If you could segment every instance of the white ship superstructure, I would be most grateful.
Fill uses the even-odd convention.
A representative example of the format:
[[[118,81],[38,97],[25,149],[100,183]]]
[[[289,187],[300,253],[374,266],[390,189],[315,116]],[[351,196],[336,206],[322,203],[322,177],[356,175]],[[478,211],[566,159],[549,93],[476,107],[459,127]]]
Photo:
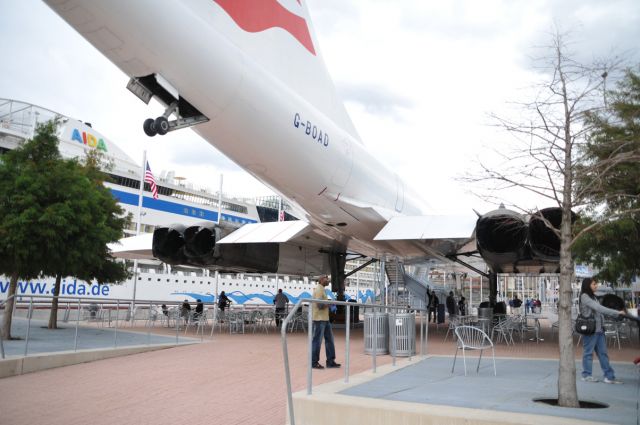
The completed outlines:
[[[195,269],[183,267],[170,267],[154,261],[139,261],[133,277],[121,284],[93,285],[68,277],[62,282],[61,295],[66,295],[107,299],[130,299],[175,301],[200,299],[204,302],[213,302],[222,290],[238,304],[270,304],[278,290],[282,288],[292,302],[311,294],[315,281],[305,278],[272,275],[218,274],[206,269]],[[64,158],[83,157],[88,150],[97,149],[111,162],[108,172],[112,182],[105,183],[126,213],[131,214],[132,224],[125,232],[132,236],[136,231],[142,166],[131,158],[114,143],[88,124],[35,105],[8,99],[0,99],[0,153],[13,149],[21,142],[33,137],[36,125],[56,117],[60,118],[59,137],[59,150]],[[248,201],[220,195],[209,190],[196,188],[171,172],[162,172],[155,177],[158,187],[158,199],[153,198],[145,182],[140,217],[140,232],[151,233],[156,227],[178,223],[190,225],[205,221],[218,221],[218,210],[222,211],[220,221],[231,227],[239,227],[245,224],[260,221],[259,205]],[[364,272],[351,279],[352,283],[357,280],[357,285],[347,289],[346,295],[363,302],[373,298],[371,273]],[[49,295],[53,293],[53,278],[43,278],[28,282],[19,282],[18,294]],[[8,278],[0,275],[0,299],[6,298],[9,283]]]

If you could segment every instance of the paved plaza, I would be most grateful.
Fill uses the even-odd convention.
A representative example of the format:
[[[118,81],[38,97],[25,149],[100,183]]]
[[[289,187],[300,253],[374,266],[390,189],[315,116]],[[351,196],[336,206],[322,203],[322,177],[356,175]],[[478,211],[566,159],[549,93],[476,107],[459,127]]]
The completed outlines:
[[[128,423],[162,425],[189,422],[220,424],[250,424],[281,425],[286,422],[286,397],[281,340],[279,333],[248,332],[242,335],[215,332],[213,338],[206,336],[201,344],[182,345],[168,349],[80,364],[0,379],[0,423],[16,425],[40,423],[71,425]],[[407,365],[388,375],[394,381],[390,383],[371,381],[372,395],[361,393],[361,397],[379,397],[384,400],[405,397],[413,403],[447,403],[492,411],[503,405],[513,409],[527,409],[534,397],[554,397],[558,353],[556,337],[552,337],[549,323],[543,323],[542,341],[518,341],[513,345],[498,344],[496,349],[498,376],[494,377],[484,359],[479,376],[469,364],[470,376],[463,377],[460,362],[453,377],[449,372],[455,348],[450,336],[445,342],[446,327],[430,325],[426,359],[417,357],[399,362]],[[621,350],[610,346],[609,353],[619,377],[627,382],[619,386],[578,383],[579,397],[607,403],[611,406],[594,415],[591,420],[615,423],[637,423],[638,375],[631,362],[640,352],[637,338],[623,344]],[[290,333],[288,345],[294,391],[306,389],[307,336],[301,332]],[[350,347],[351,377],[372,369],[372,358],[364,354],[363,330],[353,330]],[[313,386],[344,380],[344,369],[313,370]],[[114,329],[94,327],[87,330],[93,337],[113,343]],[[337,360],[344,363],[345,353],[344,329],[335,331]],[[118,339],[131,332],[144,345],[149,336],[145,328],[121,329]],[[152,338],[175,340],[175,330],[154,327]],[[377,367],[391,364],[391,356],[377,356]],[[581,410],[568,415],[577,419],[584,418]],[[487,405],[479,403],[479,396],[487,396]],[[186,336],[199,341],[193,329]],[[576,360],[580,358],[582,348],[576,348]],[[364,391],[357,385],[348,391]],[[599,371],[596,360],[594,368]]]

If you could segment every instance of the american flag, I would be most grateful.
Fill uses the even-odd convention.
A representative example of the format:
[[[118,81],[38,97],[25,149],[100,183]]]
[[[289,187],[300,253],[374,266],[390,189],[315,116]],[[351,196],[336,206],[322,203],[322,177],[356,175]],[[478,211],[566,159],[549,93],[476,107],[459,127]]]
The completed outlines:
[[[151,189],[152,195],[154,199],[158,199],[158,190],[154,176],[151,170],[148,161],[146,164],[146,170],[144,180],[145,182],[149,183]]]

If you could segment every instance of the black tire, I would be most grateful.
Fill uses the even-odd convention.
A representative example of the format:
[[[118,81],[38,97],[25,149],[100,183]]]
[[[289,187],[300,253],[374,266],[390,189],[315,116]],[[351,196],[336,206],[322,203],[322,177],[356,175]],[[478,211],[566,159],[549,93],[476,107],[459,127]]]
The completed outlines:
[[[169,124],[168,119],[163,116],[161,116],[155,119],[155,128],[158,134],[161,135],[166,135],[169,130]]]
[[[155,120],[151,118],[144,120],[143,127],[143,129],[146,135],[150,137],[156,136],[155,135],[159,132],[157,132],[155,124]]]

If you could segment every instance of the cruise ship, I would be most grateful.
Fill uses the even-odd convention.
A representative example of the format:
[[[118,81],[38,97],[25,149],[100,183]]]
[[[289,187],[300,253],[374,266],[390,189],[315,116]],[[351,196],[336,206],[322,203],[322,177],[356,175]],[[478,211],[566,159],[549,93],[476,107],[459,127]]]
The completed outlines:
[[[139,232],[152,233],[156,227],[178,223],[190,225],[205,221],[220,222],[231,228],[254,222],[275,221],[279,218],[279,204],[276,196],[250,200],[231,197],[205,189],[197,188],[172,172],[162,172],[156,176],[159,197],[155,200],[151,194],[149,184],[145,182],[140,215],[138,209],[142,166],[131,158],[114,143],[87,123],[35,105],[10,99],[0,99],[0,154],[12,149],[33,136],[37,124],[58,117],[60,123],[58,135],[60,154],[66,158],[83,157],[87,151],[94,149],[100,150],[112,165],[108,171],[111,182],[105,183],[126,213],[132,215],[131,226],[124,231],[128,235],[136,235],[138,217],[140,217]],[[223,291],[237,304],[271,304],[278,289],[282,289],[292,303],[311,294],[315,281],[308,277],[249,274],[224,274],[205,269],[169,266],[156,261],[139,261],[131,265],[132,277],[121,284],[92,284],[70,277],[63,279],[60,295],[65,296],[110,299],[164,301],[192,301],[215,302],[219,293]],[[375,271],[370,267],[349,277],[346,299],[356,299],[361,302],[373,301],[374,294],[373,286]],[[18,295],[49,295],[53,294],[54,278],[18,282]],[[10,279],[0,275],[0,300],[6,298]],[[285,219],[295,219],[284,203]]]

